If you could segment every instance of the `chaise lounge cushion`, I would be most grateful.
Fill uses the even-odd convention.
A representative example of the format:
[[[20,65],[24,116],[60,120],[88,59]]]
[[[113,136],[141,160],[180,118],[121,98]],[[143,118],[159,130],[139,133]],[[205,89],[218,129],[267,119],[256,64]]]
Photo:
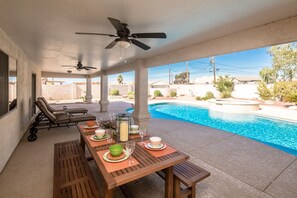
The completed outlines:
[[[67,113],[71,114],[84,113],[84,114],[88,112],[88,110],[84,108],[74,108],[70,109],[65,109],[64,111]]]
[[[85,114],[89,111],[87,109],[83,108],[76,108],[68,109],[67,110],[66,105],[63,110],[59,110],[55,109],[49,105],[49,104],[44,97],[40,97],[39,96],[38,101],[42,102],[49,112],[53,113],[54,114],[61,114],[66,113],[73,114],[77,114],[81,113]]]
[[[43,101],[39,100],[38,100],[34,102],[36,105],[40,110],[50,121],[54,123],[56,119],[56,116],[54,114],[47,110],[47,109]]]
[[[58,114],[54,115],[56,116],[56,123],[60,124],[63,123],[67,123],[71,122],[70,117],[70,115],[68,114]]]
[[[57,114],[56,117],[56,123],[58,124],[67,123],[80,122],[92,120],[96,120],[96,117],[92,115],[88,114],[78,115],[60,114]]]
[[[80,122],[92,120],[96,120],[96,116],[88,114],[85,114],[81,115],[74,115],[70,116],[71,123],[72,122]]]
[[[82,122],[90,120],[96,120],[96,116],[95,116],[88,114],[75,115],[67,114],[54,114],[49,111],[46,107],[46,106],[42,100],[37,100],[39,101],[35,101],[35,103],[41,111],[52,123],[59,124],[66,124],[71,123]]]

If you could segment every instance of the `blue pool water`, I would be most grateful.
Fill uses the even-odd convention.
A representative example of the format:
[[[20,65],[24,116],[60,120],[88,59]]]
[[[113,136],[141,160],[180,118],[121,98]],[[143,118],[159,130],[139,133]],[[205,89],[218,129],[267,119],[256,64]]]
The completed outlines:
[[[297,156],[297,123],[285,122],[252,115],[232,114],[210,111],[208,109],[199,107],[173,103],[159,103],[157,104],[149,105],[149,111],[153,118],[159,118],[184,121],[207,126],[243,136],[256,140],[286,152]],[[131,109],[127,111],[132,111]]]

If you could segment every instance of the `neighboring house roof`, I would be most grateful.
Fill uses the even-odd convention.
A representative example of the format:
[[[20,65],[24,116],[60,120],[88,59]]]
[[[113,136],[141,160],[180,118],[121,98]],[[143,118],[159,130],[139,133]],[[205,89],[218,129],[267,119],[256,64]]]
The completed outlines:
[[[150,84],[152,85],[169,85],[169,83],[159,80],[160,81],[156,81],[152,83]]]
[[[242,82],[254,82],[259,81],[262,79],[258,76],[236,76],[238,77],[234,77],[237,81]]]
[[[162,81],[156,81],[152,83],[151,82],[150,87],[155,88],[169,88],[169,83]]]

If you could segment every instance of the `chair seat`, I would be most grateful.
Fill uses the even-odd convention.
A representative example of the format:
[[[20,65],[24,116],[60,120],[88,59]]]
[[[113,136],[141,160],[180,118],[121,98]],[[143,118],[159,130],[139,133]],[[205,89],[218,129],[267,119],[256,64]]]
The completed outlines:
[[[92,120],[96,120],[96,116],[88,114],[84,114],[80,115],[71,115],[70,117],[70,121],[73,122],[80,122]]]
[[[68,123],[72,120],[70,120],[70,115],[68,114],[58,114],[54,115],[56,116],[56,123],[60,124],[63,123]]]
[[[89,111],[87,109],[83,108],[74,108],[70,109],[66,109],[64,110],[65,112],[71,114],[82,113],[86,113]]]

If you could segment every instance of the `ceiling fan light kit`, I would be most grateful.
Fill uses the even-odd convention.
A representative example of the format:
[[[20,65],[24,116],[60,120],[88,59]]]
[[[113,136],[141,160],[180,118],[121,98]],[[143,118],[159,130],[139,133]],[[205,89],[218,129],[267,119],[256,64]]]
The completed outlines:
[[[116,38],[116,43],[120,48],[124,48],[124,49],[128,48],[131,44],[129,40],[130,39],[124,38],[118,38],[117,40]]]

